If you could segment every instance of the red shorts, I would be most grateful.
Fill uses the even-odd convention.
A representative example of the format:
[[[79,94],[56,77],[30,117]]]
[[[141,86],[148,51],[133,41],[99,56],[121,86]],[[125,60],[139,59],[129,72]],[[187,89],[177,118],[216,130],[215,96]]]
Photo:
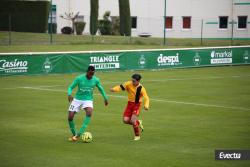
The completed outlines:
[[[139,116],[140,112],[140,109],[141,103],[129,102],[128,101],[127,108],[126,106],[125,110],[123,114],[123,117],[127,117],[131,118],[133,114],[137,116]]]

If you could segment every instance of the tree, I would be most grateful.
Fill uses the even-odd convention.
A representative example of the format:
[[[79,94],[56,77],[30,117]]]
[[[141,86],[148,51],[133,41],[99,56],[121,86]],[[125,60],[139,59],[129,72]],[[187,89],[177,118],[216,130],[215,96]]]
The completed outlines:
[[[73,12],[69,13],[64,12],[66,13],[64,15],[66,16],[60,15],[60,17],[64,19],[69,20],[71,21],[72,25],[73,32],[75,32],[75,21],[79,14],[79,12],[77,12],[74,16],[74,13]]]
[[[119,6],[120,22],[120,34],[123,35],[130,36],[131,34],[131,20],[130,7],[129,0],[119,0]]]
[[[90,0],[90,4],[91,8],[90,13],[90,31],[91,35],[95,35],[98,29],[98,14],[99,4],[99,0]]]

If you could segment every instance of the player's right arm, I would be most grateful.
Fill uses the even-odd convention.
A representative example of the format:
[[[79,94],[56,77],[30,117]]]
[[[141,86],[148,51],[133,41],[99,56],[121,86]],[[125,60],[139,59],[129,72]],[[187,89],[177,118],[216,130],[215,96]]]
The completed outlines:
[[[111,92],[116,92],[125,91],[128,84],[128,82],[126,82],[120,85],[118,85],[110,89]]]
[[[79,82],[78,78],[75,78],[73,82],[68,88],[68,100],[70,103],[73,99],[72,92],[74,88],[78,85],[78,80]]]

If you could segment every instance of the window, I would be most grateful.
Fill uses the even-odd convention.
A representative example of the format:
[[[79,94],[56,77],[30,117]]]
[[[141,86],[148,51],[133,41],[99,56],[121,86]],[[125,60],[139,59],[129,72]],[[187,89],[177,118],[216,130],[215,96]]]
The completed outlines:
[[[187,16],[183,17],[183,29],[190,29],[191,27],[191,17],[185,17]]]
[[[172,29],[173,27],[173,17],[166,17],[166,27],[164,28],[168,29]]]
[[[222,29],[227,29],[228,27],[228,16],[220,16],[219,19],[219,28]]]
[[[137,17],[131,17],[131,27],[132,29],[136,29],[137,27]]]
[[[246,29],[247,27],[247,16],[238,16],[238,28],[241,29]]]
[[[84,22],[84,16],[82,15],[78,15],[76,18],[76,22]]]

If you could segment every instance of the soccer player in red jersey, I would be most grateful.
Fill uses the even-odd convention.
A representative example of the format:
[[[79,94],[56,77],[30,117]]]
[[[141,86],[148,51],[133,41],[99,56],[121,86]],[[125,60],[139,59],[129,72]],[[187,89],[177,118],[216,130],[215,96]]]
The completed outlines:
[[[114,92],[127,91],[128,95],[128,103],[123,114],[123,121],[125,124],[129,124],[133,126],[134,132],[135,135],[134,140],[140,140],[140,128],[142,133],[143,129],[142,120],[138,120],[138,117],[140,113],[140,111],[142,100],[142,96],[144,99],[144,109],[147,110],[149,109],[149,98],[147,94],[146,90],[140,83],[141,77],[142,76],[138,74],[134,74],[133,76],[132,74],[132,80],[130,81],[128,81],[120,85],[111,88],[111,92]]]

